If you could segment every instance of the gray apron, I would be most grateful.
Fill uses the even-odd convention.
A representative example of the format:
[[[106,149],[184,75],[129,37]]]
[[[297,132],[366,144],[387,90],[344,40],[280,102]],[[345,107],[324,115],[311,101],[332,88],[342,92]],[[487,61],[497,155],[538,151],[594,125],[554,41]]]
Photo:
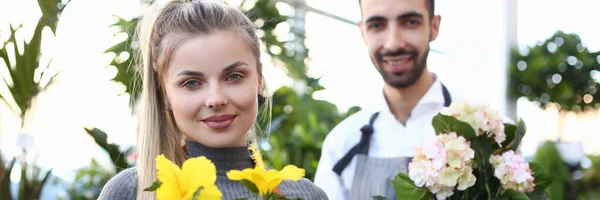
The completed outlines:
[[[369,157],[368,154],[371,137],[374,131],[373,124],[380,112],[376,112],[371,117],[368,124],[361,128],[361,138],[359,143],[349,150],[349,152],[337,162],[332,170],[341,177],[342,171],[347,167],[354,157],[356,158],[356,168],[353,180],[352,187],[349,192],[349,200],[371,200],[375,196],[382,196],[389,200],[393,200],[397,199],[394,189],[391,182],[398,173],[408,173],[408,165],[411,161],[413,157],[401,157],[385,158]],[[444,100],[444,106],[449,107],[452,101],[449,93],[446,87],[442,85]]]

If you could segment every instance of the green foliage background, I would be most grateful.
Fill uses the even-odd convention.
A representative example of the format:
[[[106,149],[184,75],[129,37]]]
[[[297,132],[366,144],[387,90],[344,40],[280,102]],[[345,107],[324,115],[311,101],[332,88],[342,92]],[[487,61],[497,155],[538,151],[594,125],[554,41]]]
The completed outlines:
[[[541,107],[544,108],[550,103],[557,103],[562,111],[581,111],[587,108],[597,107],[597,105],[600,101],[600,86],[598,82],[600,79],[600,52],[591,52],[586,48],[577,34],[568,34],[561,31],[558,31],[547,39],[534,46],[524,48],[520,51],[517,47],[511,51],[511,62],[509,68],[510,81],[509,79],[508,92],[509,96],[515,99],[521,97],[525,97],[531,101],[539,102]]]

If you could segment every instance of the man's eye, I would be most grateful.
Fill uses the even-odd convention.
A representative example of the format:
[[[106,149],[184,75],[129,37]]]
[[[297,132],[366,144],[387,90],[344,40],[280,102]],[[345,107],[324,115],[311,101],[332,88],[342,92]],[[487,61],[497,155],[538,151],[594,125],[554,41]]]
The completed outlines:
[[[378,29],[383,28],[384,25],[381,23],[373,23],[368,25],[368,29]]]
[[[420,21],[418,20],[407,20],[405,23],[406,25],[411,26],[415,26],[420,24]]]

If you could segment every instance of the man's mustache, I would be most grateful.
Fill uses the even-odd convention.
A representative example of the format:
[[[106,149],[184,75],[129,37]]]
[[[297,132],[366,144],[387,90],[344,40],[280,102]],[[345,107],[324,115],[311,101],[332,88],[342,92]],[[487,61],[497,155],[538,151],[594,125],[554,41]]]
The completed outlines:
[[[381,52],[377,53],[377,57],[380,61],[383,57],[388,57],[388,56],[392,57],[395,56],[410,55],[415,56],[417,55],[417,51],[415,50],[404,49],[400,49],[396,51]]]

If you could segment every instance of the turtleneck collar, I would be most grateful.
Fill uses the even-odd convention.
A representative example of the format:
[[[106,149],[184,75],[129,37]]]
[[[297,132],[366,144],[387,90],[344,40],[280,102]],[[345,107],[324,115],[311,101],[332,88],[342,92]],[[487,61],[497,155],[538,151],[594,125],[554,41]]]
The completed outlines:
[[[248,146],[237,147],[223,148],[214,148],[208,147],[199,143],[191,141],[186,139],[185,142],[187,153],[188,158],[204,156],[210,160],[215,164],[217,171],[217,175],[225,175],[227,171],[234,170],[242,170],[248,168],[253,168],[255,165],[253,159],[252,161],[251,152],[248,148]]]

